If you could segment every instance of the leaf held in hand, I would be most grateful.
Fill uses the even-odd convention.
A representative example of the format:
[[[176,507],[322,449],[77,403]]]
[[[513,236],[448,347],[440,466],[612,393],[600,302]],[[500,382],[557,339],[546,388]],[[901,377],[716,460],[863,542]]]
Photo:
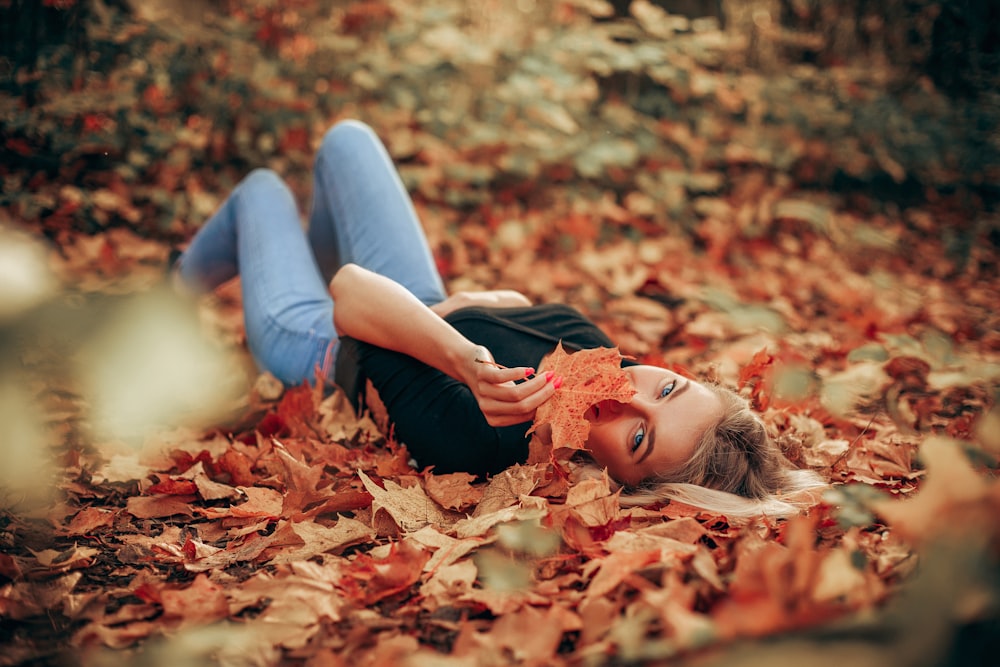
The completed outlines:
[[[566,353],[560,342],[555,349],[542,363],[540,372],[553,371],[556,377],[563,377],[563,383],[553,396],[538,408],[530,434],[544,424],[550,424],[552,444],[555,448],[583,449],[590,431],[590,422],[583,416],[587,409],[603,400],[613,400],[624,403],[630,402],[635,393],[628,375],[620,366],[621,356],[617,348],[599,348],[583,350],[570,354]]]

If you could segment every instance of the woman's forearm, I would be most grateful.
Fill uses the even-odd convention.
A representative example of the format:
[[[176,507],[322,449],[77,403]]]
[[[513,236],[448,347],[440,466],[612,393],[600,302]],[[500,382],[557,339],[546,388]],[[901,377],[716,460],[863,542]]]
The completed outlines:
[[[520,367],[504,368],[491,363],[475,363],[479,361],[494,361],[489,349],[470,341],[401,285],[388,278],[349,263],[337,271],[329,286],[334,302],[334,323],[338,333],[386,349],[404,354],[433,367],[468,386],[488,424],[498,427],[531,421],[538,406],[551,397],[558,383],[551,374],[535,374],[534,368]]]
[[[391,279],[352,264],[347,264],[334,275],[329,287],[334,303],[334,323],[338,333],[373,345],[405,354],[419,360],[464,383],[471,383],[472,365],[479,347],[467,339],[405,288]]]

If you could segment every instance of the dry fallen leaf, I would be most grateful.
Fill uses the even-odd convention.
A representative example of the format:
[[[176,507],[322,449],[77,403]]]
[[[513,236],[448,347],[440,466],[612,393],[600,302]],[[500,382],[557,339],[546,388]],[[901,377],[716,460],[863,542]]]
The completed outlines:
[[[995,518],[1000,510],[1000,484],[976,472],[957,441],[941,437],[930,437],[920,446],[920,456],[927,469],[927,480],[912,497],[904,499],[884,499],[873,502],[872,507],[901,537],[914,544],[921,544],[952,531],[968,530],[971,526],[978,525],[996,535]]]
[[[381,488],[363,472],[359,470],[358,475],[367,490],[373,498],[372,507],[373,515],[381,511],[386,512],[402,531],[415,531],[429,524],[442,525],[449,523],[441,508],[429,498],[419,486],[404,488],[390,480],[383,480],[385,488]]]
[[[424,478],[427,495],[444,508],[449,510],[464,511],[479,504],[483,496],[483,491],[482,487],[471,485],[477,478],[473,475],[466,473],[452,473],[443,475],[428,475]]]

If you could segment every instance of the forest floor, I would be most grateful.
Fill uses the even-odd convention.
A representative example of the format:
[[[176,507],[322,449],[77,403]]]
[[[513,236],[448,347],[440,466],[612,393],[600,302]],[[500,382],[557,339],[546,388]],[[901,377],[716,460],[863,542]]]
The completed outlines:
[[[95,2],[86,57],[67,47],[53,48],[37,71],[18,73],[19,94],[0,93],[2,205],[0,209],[0,434],[6,461],[0,474],[0,665],[319,665],[892,664],[982,664],[998,650],[1000,461],[998,224],[986,185],[999,181],[988,111],[949,99],[920,77],[901,81],[889,66],[750,65],[751,46],[739,33],[635,4],[634,16],[610,21],[601,1],[517,2],[194,3],[149,0],[127,15]],[[629,356],[740,388],[754,402],[790,460],[829,479],[831,490],[802,517],[738,519],[675,503],[623,510],[607,479],[569,484],[553,463],[518,466],[487,481],[412,468],[405,448],[323,386],[283,389],[248,364],[236,283],[192,306],[161,290],[168,253],[185,242],[248,170],[267,165],[283,175],[307,211],[313,155],[326,129],[344,117],[372,125],[398,164],[450,290],[510,287],[537,301],[567,302],[592,317]]]

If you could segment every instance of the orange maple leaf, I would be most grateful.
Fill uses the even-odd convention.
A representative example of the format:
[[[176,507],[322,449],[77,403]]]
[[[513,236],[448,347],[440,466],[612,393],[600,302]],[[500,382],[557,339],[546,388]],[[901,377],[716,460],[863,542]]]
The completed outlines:
[[[583,416],[587,409],[603,400],[613,400],[624,403],[630,402],[635,393],[628,374],[620,368],[621,356],[617,348],[598,348],[583,350],[570,354],[566,353],[560,342],[552,353],[545,358],[540,366],[540,371],[552,371],[563,378],[563,383],[553,396],[538,408],[529,435],[545,424],[550,425],[552,446],[556,448],[583,449],[590,431],[590,422]]]

